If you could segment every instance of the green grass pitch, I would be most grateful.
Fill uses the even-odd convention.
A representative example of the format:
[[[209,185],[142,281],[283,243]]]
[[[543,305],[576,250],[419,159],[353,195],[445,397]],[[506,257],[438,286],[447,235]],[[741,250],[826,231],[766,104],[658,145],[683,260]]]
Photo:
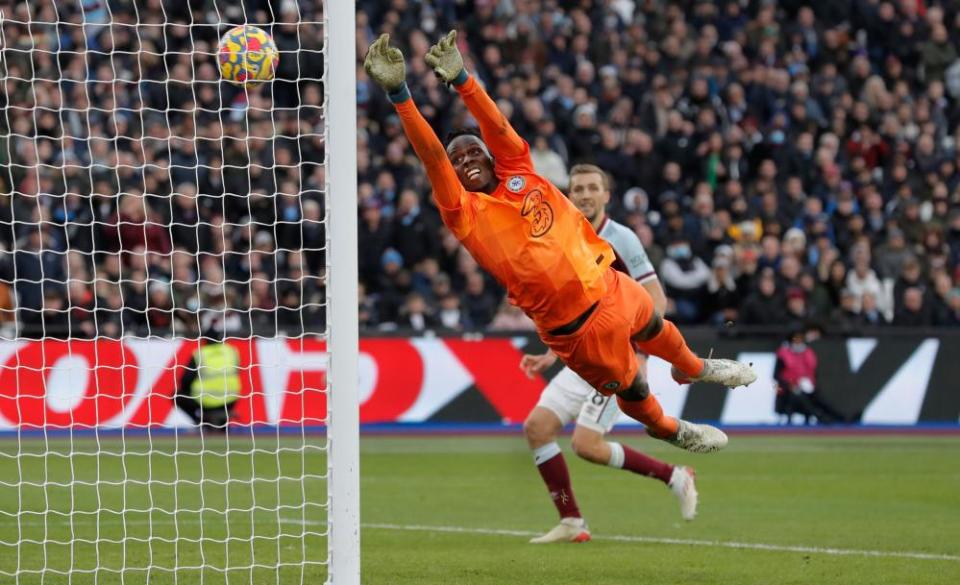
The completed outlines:
[[[700,517],[685,524],[669,491],[658,482],[567,458],[582,509],[596,538],[589,544],[536,547],[526,543],[530,535],[552,527],[556,516],[520,437],[365,437],[361,443],[363,582],[371,584],[778,584],[957,584],[960,577],[960,437],[848,436],[790,436],[774,437],[733,436],[728,450],[713,455],[691,455],[649,439],[629,435],[625,441],[668,461],[696,466],[701,500]],[[23,439],[20,459],[16,439],[0,438],[0,583],[70,585],[129,583],[171,584],[322,583],[325,557],[324,457],[316,438],[302,451],[296,439],[230,437],[231,455],[225,456],[226,440],[189,437],[128,438],[74,439],[70,459],[70,440]],[[70,577],[57,573],[72,566],[81,570]],[[19,580],[2,574],[20,571]]]

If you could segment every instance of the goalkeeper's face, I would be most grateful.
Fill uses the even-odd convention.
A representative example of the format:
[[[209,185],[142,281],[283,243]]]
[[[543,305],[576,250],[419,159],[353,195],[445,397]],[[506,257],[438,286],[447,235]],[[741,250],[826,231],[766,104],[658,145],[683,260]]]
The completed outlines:
[[[494,171],[494,163],[489,151],[483,141],[473,135],[462,135],[453,139],[447,147],[448,158],[452,164],[463,187],[469,191],[491,193],[496,189],[497,181]]]

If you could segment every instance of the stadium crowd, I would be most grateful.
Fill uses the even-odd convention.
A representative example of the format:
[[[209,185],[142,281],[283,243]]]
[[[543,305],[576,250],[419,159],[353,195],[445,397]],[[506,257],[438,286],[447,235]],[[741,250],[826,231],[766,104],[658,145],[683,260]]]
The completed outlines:
[[[408,57],[410,91],[439,135],[469,123],[463,108],[422,63],[425,50],[448,28],[457,27],[461,52],[471,55],[468,68],[480,78],[529,145],[538,171],[563,188],[571,165],[589,161],[607,170],[614,184],[610,215],[635,229],[653,259],[669,297],[671,318],[682,323],[782,324],[788,321],[817,321],[832,331],[853,332],[865,325],[917,326],[960,325],[960,59],[960,2],[918,0],[786,1],[534,0],[374,0],[358,3],[358,58],[378,33],[388,32]],[[361,265],[366,323],[477,329],[522,326],[523,320],[501,299],[501,293],[439,226],[425,183],[388,103],[358,69],[361,119]]]
[[[464,108],[425,66],[422,55],[443,32],[455,27],[468,64],[529,144],[538,171],[563,189],[570,165],[590,161],[608,170],[614,188],[610,215],[636,230],[654,262],[670,299],[670,318],[682,323],[780,324],[788,320],[817,321],[832,331],[853,332],[866,325],[905,326],[960,325],[960,1],[786,0],[357,0],[357,71],[361,325],[373,329],[498,330],[532,327],[441,225],[422,171],[385,96],[367,79],[360,62],[374,36],[387,31],[407,55],[409,88],[439,136],[470,123]],[[5,16],[0,128],[0,243],[0,320],[18,320],[23,334],[118,335],[124,332],[197,334],[218,314],[238,327],[293,332],[323,329],[324,278],[322,66],[319,0],[92,1],[19,3]],[[213,54],[223,23],[245,20],[268,27],[282,52],[276,83],[247,92],[219,81]]]
[[[19,3],[5,13],[3,63],[0,157],[5,170],[0,176],[0,317],[28,336],[198,335],[214,324],[229,331],[277,332],[323,331],[325,233],[323,223],[322,33],[319,2],[272,1],[234,2],[147,0],[139,2],[95,1]],[[268,26],[282,54],[275,83],[247,91],[220,81],[215,55],[223,23],[246,20]]]

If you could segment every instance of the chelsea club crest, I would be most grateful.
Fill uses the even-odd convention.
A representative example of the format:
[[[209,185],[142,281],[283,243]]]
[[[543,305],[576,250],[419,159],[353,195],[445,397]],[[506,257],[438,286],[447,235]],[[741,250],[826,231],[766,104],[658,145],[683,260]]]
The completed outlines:
[[[520,176],[512,176],[507,182],[507,189],[512,192],[517,193],[521,192],[525,185],[525,179]]]

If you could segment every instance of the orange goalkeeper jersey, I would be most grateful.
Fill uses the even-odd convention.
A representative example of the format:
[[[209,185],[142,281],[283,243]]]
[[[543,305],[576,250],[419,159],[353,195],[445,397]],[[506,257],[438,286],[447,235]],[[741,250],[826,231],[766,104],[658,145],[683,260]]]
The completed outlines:
[[[405,132],[426,168],[443,221],[482,267],[495,277],[507,290],[510,302],[522,309],[544,331],[572,322],[606,293],[604,275],[615,258],[613,251],[565,196],[548,181],[535,173],[527,144],[514,130],[479,84],[471,76],[458,90],[480,127],[482,137],[495,160],[495,173],[500,183],[492,194],[466,191],[460,182],[444,148],[411,99],[395,104]]]

